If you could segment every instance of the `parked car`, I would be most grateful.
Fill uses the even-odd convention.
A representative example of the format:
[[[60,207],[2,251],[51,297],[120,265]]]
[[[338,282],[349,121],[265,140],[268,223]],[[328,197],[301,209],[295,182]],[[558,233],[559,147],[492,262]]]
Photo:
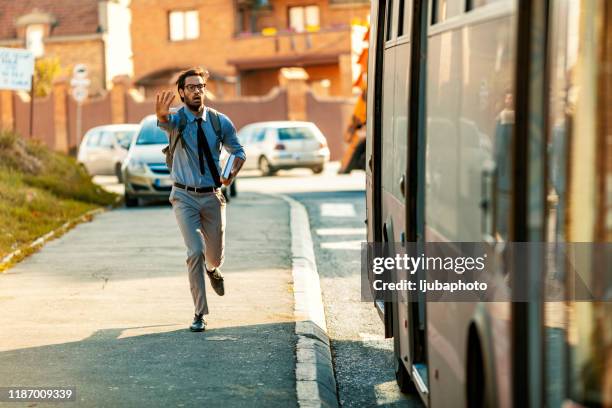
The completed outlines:
[[[125,189],[125,204],[129,207],[139,206],[139,199],[161,199],[168,198],[172,188],[173,182],[170,176],[170,172],[165,162],[165,157],[161,150],[168,144],[168,135],[157,126],[157,119],[155,115],[149,115],[142,120],[137,137],[133,140],[126,158],[122,167],[122,172]],[[228,192],[224,185],[221,190],[229,202]],[[230,194],[235,197],[235,180],[234,184],[234,194]]]
[[[121,166],[127,154],[132,140],[138,131],[140,125],[134,124],[119,124],[115,125],[110,125],[100,126],[90,129],[85,135],[80,145],[77,160],[91,175],[116,175],[121,183]]]
[[[238,136],[245,149],[248,159],[244,165],[244,169],[259,169],[265,175],[274,175],[279,169],[309,168],[316,174],[323,172],[324,168],[330,157],[330,153],[326,138],[315,124],[311,122],[287,121],[256,122],[245,126],[238,132]]]

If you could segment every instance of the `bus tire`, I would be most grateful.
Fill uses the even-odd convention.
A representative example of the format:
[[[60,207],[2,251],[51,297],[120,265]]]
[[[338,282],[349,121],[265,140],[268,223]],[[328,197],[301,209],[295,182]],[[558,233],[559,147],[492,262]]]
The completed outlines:
[[[397,384],[401,392],[405,394],[416,394],[417,390],[410,376],[401,360],[397,359],[396,362],[395,375]]]
[[[470,330],[468,343],[466,389],[467,407],[482,408],[487,407],[486,398],[486,387],[488,386],[485,373],[483,353],[479,336],[476,329],[473,326]]]

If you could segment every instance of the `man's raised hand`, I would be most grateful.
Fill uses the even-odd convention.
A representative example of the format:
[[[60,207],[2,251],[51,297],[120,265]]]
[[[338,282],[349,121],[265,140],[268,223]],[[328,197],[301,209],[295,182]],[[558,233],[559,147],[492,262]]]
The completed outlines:
[[[175,98],[175,95],[173,91],[162,91],[156,94],[156,113],[157,117],[160,122],[168,122],[168,116],[170,113],[170,107],[172,103]]]

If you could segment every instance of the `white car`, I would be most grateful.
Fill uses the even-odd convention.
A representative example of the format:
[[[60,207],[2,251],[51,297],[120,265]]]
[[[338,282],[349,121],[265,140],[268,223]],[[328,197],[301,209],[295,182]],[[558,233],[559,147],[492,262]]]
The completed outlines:
[[[129,207],[138,206],[140,198],[167,199],[171,191],[173,182],[170,176],[170,172],[165,162],[165,156],[162,152],[163,148],[168,145],[168,135],[157,126],[157,115],[149,115],[142,120],[138,134],[133,140],[126,158],[122,167],[122,177],[125,189],[125,204]],[[236,195],[235,179],[229,192],[223,185],[221,190],[229,202],[228,194],[232,196]],[[222,163],[227,159],[227,154],[221,157]]]
[[[118,124],[101,126],[90,129],[85,135],[80,145],[77,160],[91,175],[116,175],[121,182],[121,166],[128,152],[129,147],[139,128],[138,124]]]
[[[278,169],[309,168],[316,174],[321,173],[330,157],[330,153],[326,138],[315,124],[311,122],[288,121],[256,122],[245,126],[238,132],[238,136],[246,152],[247,160],[244,165],[244,169],[260,169],[264,175],[273,175]]]

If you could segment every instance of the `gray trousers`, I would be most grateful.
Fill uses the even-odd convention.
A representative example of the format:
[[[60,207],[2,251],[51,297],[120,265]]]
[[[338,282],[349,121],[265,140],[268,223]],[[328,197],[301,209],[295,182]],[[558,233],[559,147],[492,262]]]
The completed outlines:
[[[221,192],[196,193],[173,187],[169,198],[180,230],[187,248],[187,265],[190,287],[196,314],[209,314],[206,297],[204,271],[205,265],[208,270],[213,270],[221,266],[224,260],[226,208],[226,200]]]

